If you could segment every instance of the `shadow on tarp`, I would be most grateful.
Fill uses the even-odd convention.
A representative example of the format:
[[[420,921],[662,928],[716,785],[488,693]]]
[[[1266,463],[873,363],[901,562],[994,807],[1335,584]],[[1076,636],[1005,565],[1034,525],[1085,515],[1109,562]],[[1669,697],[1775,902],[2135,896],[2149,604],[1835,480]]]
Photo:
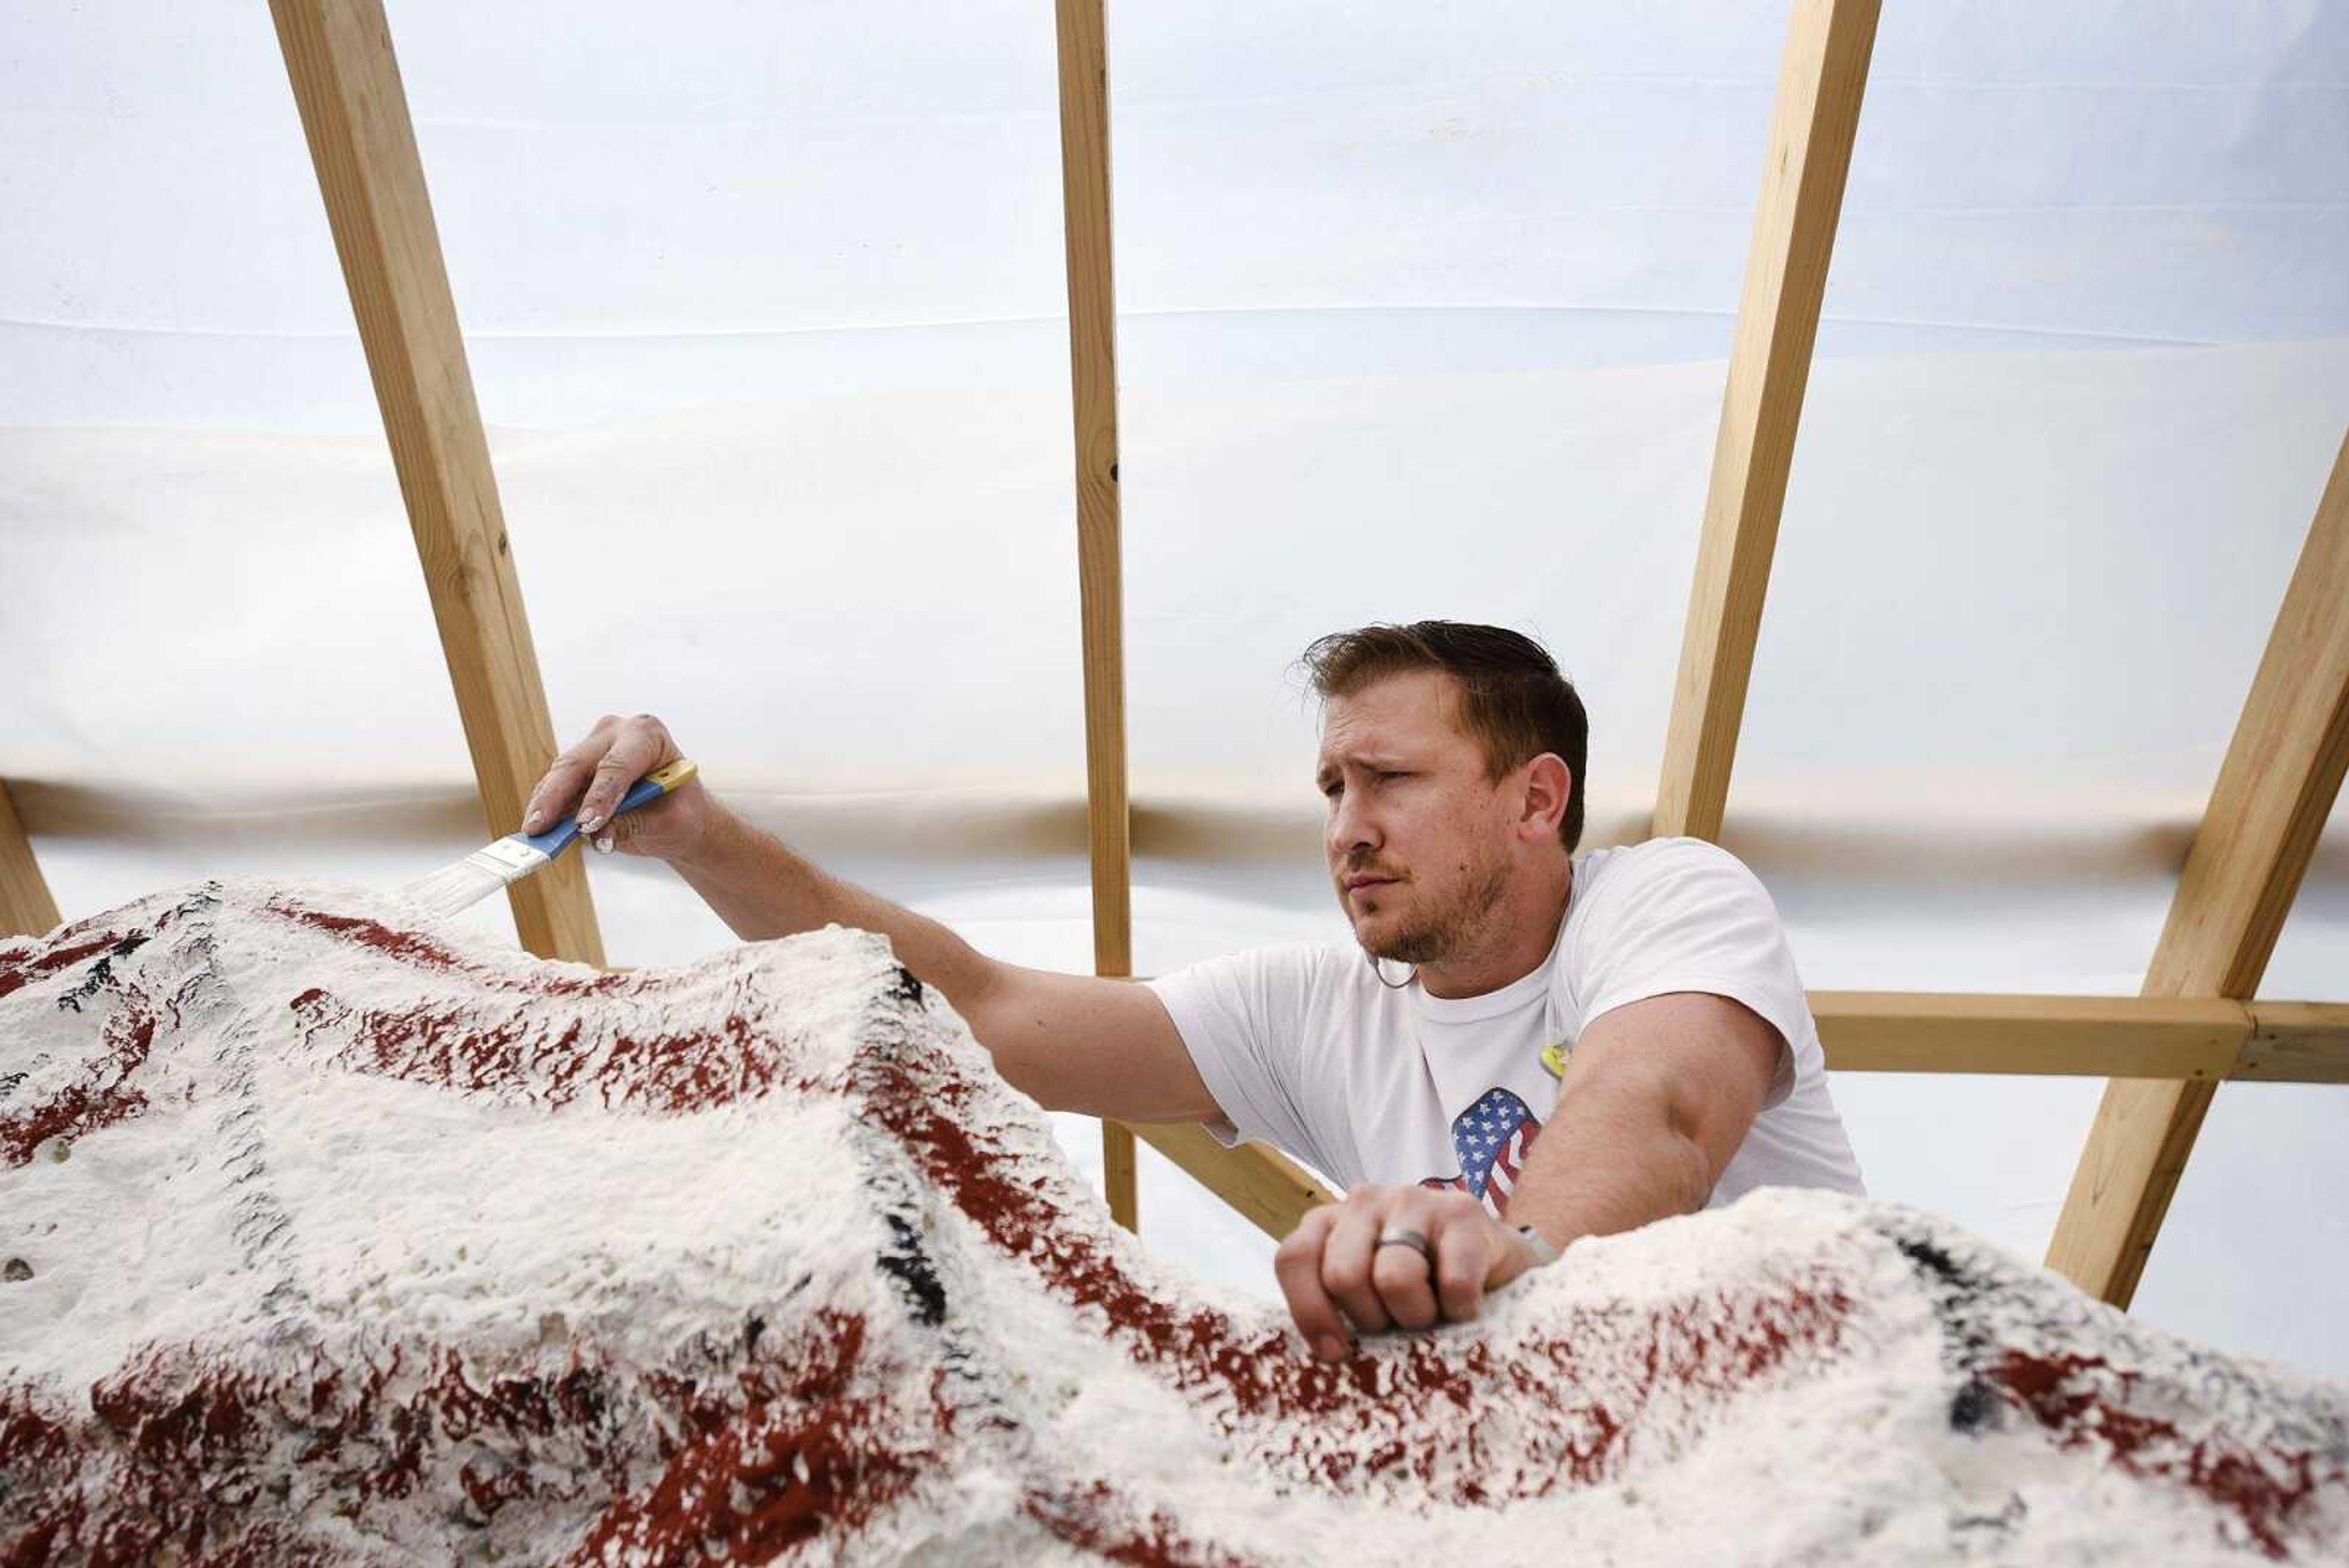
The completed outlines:
[[[1852,816],[1798,818],[1785,811],[1755,807],[1733,812],[1723,834],[1725,846],[1764,874],[1878,882],[1940,881],[2088,885],[2178,875],[2198,826],[2192,820],[2002,820],[1979,815],[1961,821]],[[180,840],[197,831],[212,837],[366,839],[381,844],[462,843],[488,836],[481,805],[471,791],[450,786],[258,788],[231,795],[139,784],[97,784],[13,777],[7,786],[28,835],[130,844]],[[728,802],[750,820],[817,858],[1083,857],[1087,850],[1086,805],[1082,796],[953,789],[804,794],[755,787],[728,791]],[[1319,807],[1140,796],[1131,807],[1135,857],[1177,863],[1317,870],[1320,854]],[[2322,837],[2307,876],[2308,889],[2349,894],[2349,824]],[[1593,846],[1633,842],[1646,834],[1646,808],[1594,809],[1584,841]]]

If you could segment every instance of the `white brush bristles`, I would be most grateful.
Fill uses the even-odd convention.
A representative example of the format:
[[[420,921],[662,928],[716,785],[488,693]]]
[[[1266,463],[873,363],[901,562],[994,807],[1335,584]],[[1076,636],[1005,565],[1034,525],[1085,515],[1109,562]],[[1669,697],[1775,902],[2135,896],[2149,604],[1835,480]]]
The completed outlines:
[[[442,918],[459,913],[492,892],[550,864],[550,857],[518,836],[508,836],[471,853],[465,859],[404,887],[400,897]]]

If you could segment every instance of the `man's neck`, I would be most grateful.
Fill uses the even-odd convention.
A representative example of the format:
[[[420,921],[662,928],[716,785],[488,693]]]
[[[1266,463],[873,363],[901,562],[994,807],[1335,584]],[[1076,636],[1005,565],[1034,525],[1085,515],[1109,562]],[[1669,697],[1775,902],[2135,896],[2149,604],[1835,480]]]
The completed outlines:
[[[1498,990],[1535,971],[1547,959],[1555,945],[1571,898],[1573,873],[1570,859],[1560,862],[1555,873],[1527,879],[1519,897],[1506,898],[1492,910],[1484,925],[1488,939],[1437,963],[1420,966],[1416,977],[1427,995],[1446,1000],[1476,996]]]

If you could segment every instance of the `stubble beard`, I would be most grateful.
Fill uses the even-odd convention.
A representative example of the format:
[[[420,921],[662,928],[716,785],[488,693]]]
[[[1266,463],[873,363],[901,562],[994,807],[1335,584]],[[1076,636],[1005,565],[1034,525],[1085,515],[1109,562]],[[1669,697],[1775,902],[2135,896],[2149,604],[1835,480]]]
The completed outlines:
[[[1416,965],[1437,963],[1452,956],[1478,934],[1486,919],[1506,897],[1510,873],[1506,861],[1495,856],[1464,879],[1451,898],[1377,943],[1359,937],[1358,941],[1374,959]]]

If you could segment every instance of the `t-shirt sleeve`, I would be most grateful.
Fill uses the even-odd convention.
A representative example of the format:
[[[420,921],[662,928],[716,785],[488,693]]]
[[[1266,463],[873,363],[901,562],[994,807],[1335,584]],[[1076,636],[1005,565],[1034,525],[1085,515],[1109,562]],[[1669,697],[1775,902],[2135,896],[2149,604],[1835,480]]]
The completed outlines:
[[[1781,1036],[1777,1070],[1761,1108],[1767,1110],[1785,1101],[1795,1085],[1795,1045],[1812,1030],[1807,998],[1774,904],[1758,878],[1733,856],[1703,839],[1682,838],[1644,844],[1599,888],[1572,962],[1583,1027],[1607,1012],[1651,997],[1675,992],[1706,992],[1737,1000],[1770,1023]]]
[[[1147,981],[1167,1009],[1205,1084],[1223,1112],[1222,1119],[1203,1124],[1226,1147],[1250,1141],[1268,1141],[1311,1162],[1319,1155],[1294,1093],[1299,1046],[1309,1001],[1315,955],[1310,948],[1274,948],[1248,951],[1196,963]]]

